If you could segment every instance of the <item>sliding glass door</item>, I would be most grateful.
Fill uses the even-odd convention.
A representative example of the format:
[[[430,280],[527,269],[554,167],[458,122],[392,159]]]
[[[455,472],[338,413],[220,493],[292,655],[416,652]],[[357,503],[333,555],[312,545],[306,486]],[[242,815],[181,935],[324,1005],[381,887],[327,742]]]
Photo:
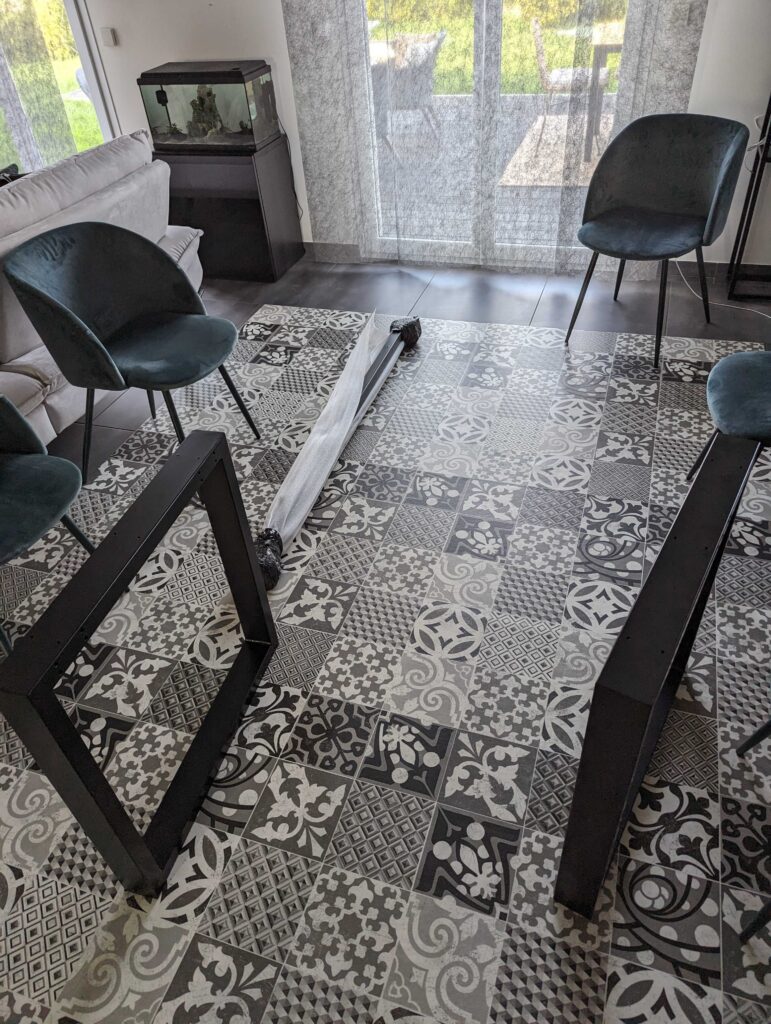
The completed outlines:
[[[64,0],[0,0],[0,169],[14,163],[22,171],[35,170],[74,153],[99,144],[104,138],[94,103],[95,82],[87,78],[77,48]]]
[[[367,170],[370,186],[362,189],[363,205],[372,204],[374,215],[364,212],[369,229],[365,255],[429,261],[550,267],[569,262],[590,173],[616,126],[616,95],[625,37],[627,0],[366,0],[367,62],[369,66],[368,140],[374,156]]]
[[[459,260],[473,259],[478,247],[480,148],[482,3],[478,0],[424,0],[367,0],[367,60],[370,71],[370,139],[374,154],[373,183],[377,213],[371,224],[370,255],[395,256],[407,259]]]

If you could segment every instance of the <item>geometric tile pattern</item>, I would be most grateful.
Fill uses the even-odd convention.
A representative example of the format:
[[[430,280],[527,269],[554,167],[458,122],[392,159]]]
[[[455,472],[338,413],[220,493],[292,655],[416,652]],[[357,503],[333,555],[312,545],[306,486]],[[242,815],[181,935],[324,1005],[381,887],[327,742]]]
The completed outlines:
[[[270,1002],[262,1019],[262,1024],[333,1024],[373,1024],[377,1015],[378,1000],[360,992],[348,990],[338,982],[329,982],[306,975],[303,971],[284,969],[275,984]]]
[[[333,642],[333,637],[316,630],[276,623],[281,656],[272,659],[265,677],[265,681],[274,684],[296,687],[309,691],[326,659]]]
[[[113,899],[121,888],[113,873],[78,823],[74,822],[61,836],[53,850],[49,859],[43,866],[42,871],[57,878],[64,883],[77,886],[83,890],[107,899]]]
[[[57,997],[69,973],[69,966],[85,951],[90,937],[96,930],[109,904],[94,894],[63,885],[54,878],[39,875],[25,880],[13,906],[0,927],[0,986],[6,986],[31,998],[46,1001]]]
[[[245,842],[230,860],[220,883],[209,902],[198,930],[202,933],[250,952],[281,962],[293,937],[318,872],[319,864],[304,857],[251,842]]]
[[[526,826],[536,831],[557,835],[562,834],[567,824],[578,767],[577,761],[560,751],[549,751],[541,750],[537,758],[528,802]]]
[[[578,1024],[601,1024],[602,1020],[607,964],[607,957],[597,950],[587,949],[557,940],[547,935],[535,934],[518,926],[509,926],[502,950],[500,967],[493,995],[490,1018],[491,1024],[559,1024],[564,1021],[574,1021]]]
[[[684,680],[623,839],[622,854],[591,925],[557,908],[552,890],[594,683],[686,492],[685,470],[711,430],[703,378],[719,356],[759,345],[665,338],[661,370],[652,369],[649,336],[575,333],[568,351],[559,330],[424,319],[420,345],[400,358],[285,558],[285,577],[270,599],[278,621],[278,649],[211,781],[192,834],[159,901],[122,898],[117,880],[8,728],[0,728],[0,942],[15,941],[17,922],[29,927],[16,959],[0,960],[0,1016],[110,1024],[246,1019],[251,1024],[514,1024],[629,1024],[652,1020],[750,1024],[767,1020],[767,950],[738,938],[771,886],[767,853],[770,759],[762,749],[738,759],[734,748],[767,714],[767,667],[771,657],[771,462],[764,456],[750,482]],[[208,520],[201,507],[188,507],[57,689],[76,728],[108,772],[132,817],[145,826],[234,655],[238,625]],[[244,327],[231,367],[264,437],[257,446],[220,381],[208,380],[178,395],[184,428],[224,430],[229,439],[250,525],[256,532],[320,410],[365,314],[268,306]],[[72,517],[95,539],[103,538],[176,445],[170,420],[148,420],[75,500]],[[59,527],[0,573],[0,614],[13,637],[31,625],[85,559]],[[83,954],[98,911],[95,955]]]
[[[353,784],[346,806],[325,859],[341,868],[410,888],[417,869],[433,811],[433,803],[415,794],[358,781]]]
[[[157,724],[185,732],[195,733],[217,694],[226,676],[226,672],[216,672],[204,667],[184,662],[180,662],[155,696],[149,708],[149,718]]]
[[[716,732],[714,720],[671,710],[649,767],[649,774],[671,782],[678,782],[699,788],[714,790],[717,786]]]

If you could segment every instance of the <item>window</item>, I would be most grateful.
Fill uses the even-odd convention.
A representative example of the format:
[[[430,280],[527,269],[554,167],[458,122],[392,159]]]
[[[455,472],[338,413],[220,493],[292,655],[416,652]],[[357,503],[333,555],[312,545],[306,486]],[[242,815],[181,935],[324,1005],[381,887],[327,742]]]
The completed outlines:
[[[3,0],[0,4],[0,168],[16,163],[23,172],[38,169],[65,157],[99,144],[104,138],[94,101],[96,85],[93,74],[85,75],[84,64],[91,66],[78,52],[65,0]]]

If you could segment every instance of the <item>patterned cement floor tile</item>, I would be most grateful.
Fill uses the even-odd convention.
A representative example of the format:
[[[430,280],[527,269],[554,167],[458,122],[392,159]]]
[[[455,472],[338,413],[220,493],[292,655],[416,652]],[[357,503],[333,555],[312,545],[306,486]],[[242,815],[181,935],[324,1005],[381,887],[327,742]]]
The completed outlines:
[[[125,1024],[128,1015],[141,1022],[152,1020],[181,962],[190,940],[189,929],[160,922],[150,923],[142,912],[118,902],[93,935],[86,955],[62,988],[57,1006],[66,1021],[72,1020],[84,1024]]]
[[[496,980],[489,1021],[493,1024],[536,1024],[572,1020],[588,1024],[602,1024],[607,970],[607,957],[597,950],[578,947],[510,925],[507,929],[501,953],[501,962]]]
[[[448,902],[440,902],[415,892],[411,897],[406,912],[397,924],[398,943],[384,991],[386,999],[446,1024],[461,1020],[470,1024],[486,1024],[494,993],[504,935],[503,923]]]
[[[198,932],[249,953],[258,954],[278,962],[282,961],[294,935],[318,873],[319,863],[302,856],[251,842],[244,842],[232,856],[220,882],[214,892],[198,925]]]
[[[410,889],[418,867],[433,813],[433,802],[412,793],[357,780],[353,784],[326,857],[327,862],[343,869]]]
[[[286,1024],[509,1024],[518,1021],[635,1024],[650,1018],[726,1024],[766,1024],[769,980],[765,937],[740,945],[739,933],[769,893],[766,840],[771,760],[761,747],[739,759],[735,747],[766,715],[771,615],[771,461],[764,455],[750,479],[689,664],[622,844],[621,875],[610,872],[591,923],[554,903],[554,883],[593,686],[686,492],[686,466],[711,431],[703,378],[714,360],[747,345],[667,337],[660,369],[651,368],[652,337],[577,332],[566,351],[561,330],[425,320],[418,350],[399,361],[284,558],[286,571],[270,599],[278,619],[279,648],[218,767],[181,856],[159,900],[123,897],[117,881],[8,728],[0,729],[0,923],[30,878],[115,906],[84,951],[77,933],[53,1013],[64,1024],[176,1024],[239,1016]],[[204,510],[191,507],[181,514],[141,573],[56,685],[72,719],[140,827],[146,824],[241,643],[242,633]],[[206,380],[179,395],[185,426],[224,430],[230,439],[249,523],[256,534],[330,389],[364,314],[269,305],[251,318],[232,357],[232,371],[264,434],[257,446],[220,383]],[[94,539],[102,539],[175,446],[167,413],[143,424],[76,499],[72,516]],[[0,612],[14,638],[27,630],[84,560],[59,529],[0,572]],[[39,968],[29,946],[15,964],[23,987],[0,981],[0,1006],[12,990],[11,1014],[43,1015],[51,1000],[23,992]]]
[[[374,1024],[379,1000],[337,981],[327,981],[299,970],[284,968],[276,981],[267,1009],[262,1019],[262,1024],[348,1024]]]
[[[20,994],[49,1003],[55,1001],[65,983],[88,946],[89,941],[107,912],[109,903],[95,894],[64,884],[51,876],[37,875],[25,879],[16,893],[16,899],[0,926],[0,986],[10,988]]]
[[[365,878],[331,866],[323,869],[307,904],[304,918],[300,924],[286,962],[287,967],[306,973],[319,980],[337,982],[349,989],[357,990],[372,996],[379,996],[383,991],[392,954],[396,947],[398,924],[406,909],[407,895],[402,889],[370,878]]]
[[[627,860],[619,867],[619,887],[615,907],[611,949],[614,955],[673,975],[677,978],[709,987],[719,987],[721,975],[721,944],[720,939],[721,917],[719,888],[716,883],[694,876],[680,874],[658,865],[649,865]]]
[[[243,1021],[256,1022],[261,1020],[279,969],[277,964],[206,936],[196,935],[188,948],[154,1019],[154,1024],[183,1024],[191,1019],[191,1013],[197,1014],[201,1020],[234,1019],[233,1014],[244,1014]]]

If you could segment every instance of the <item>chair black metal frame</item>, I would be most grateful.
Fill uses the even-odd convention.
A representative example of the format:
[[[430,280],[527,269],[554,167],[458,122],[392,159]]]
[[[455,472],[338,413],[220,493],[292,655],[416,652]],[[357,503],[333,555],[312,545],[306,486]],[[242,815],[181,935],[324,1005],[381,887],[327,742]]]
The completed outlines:
[[[0,669],[0,709],[111,868],[129,891],[154,895],[161,887],[223,749],[237,727],[244,702],[262,676],[277,645],[277,637],[225,436],[221,433],[197,431],[191,433],[32,628],[18,642]],[[208,513],[245,639],[221,687],[144,834],[140,833],[54,693],[54,686],[178,516],[197,493]]]

